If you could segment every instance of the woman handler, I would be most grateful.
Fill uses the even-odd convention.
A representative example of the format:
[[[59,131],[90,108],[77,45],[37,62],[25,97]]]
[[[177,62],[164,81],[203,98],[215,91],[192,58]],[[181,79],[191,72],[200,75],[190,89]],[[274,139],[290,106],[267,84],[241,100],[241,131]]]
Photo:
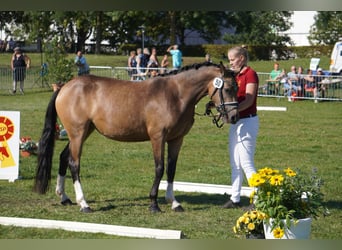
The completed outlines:
[[[231,169],[232,194],[230,198],[223,206],[223,208],[237,208],[241,206],[240,201],[240,195],[244,174],[245,174],[248,180],[252,174],[256,172],[254,164],[254,156],[259,125],[259,119],[257,115],[257,93],[259,82],[257,74],[251,67],[247,66],[248,54],[246,49],[242,47],[233,47],[228,52],[228,58],[232,70],[236,72],[236,81],[239,87],[238,94],[238,108],[240,120],[235,124],[230,124],[229,139],[229,153]]]

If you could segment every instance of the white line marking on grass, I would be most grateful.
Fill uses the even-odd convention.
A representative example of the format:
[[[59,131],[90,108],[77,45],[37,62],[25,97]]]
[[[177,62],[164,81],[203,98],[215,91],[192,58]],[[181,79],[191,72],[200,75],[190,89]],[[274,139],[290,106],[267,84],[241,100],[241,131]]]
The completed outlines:
[[[257,110],[260,111],[287,111],[287,107],[278,107],[262,106],[257,106]]]
[[[11,226],[26,227],[41,228],[54,229],[61,229],[69,231],[79,232],[98,233],[102,233],[106,234],[139,238],[169,239],[181,239],[181,231],[173,230],[166,230],[146,228],[119,226],[104,224],[85,223],[81,222],[63,221],[40,219],[25,218],[11,217],[0,217],[0,224],[5,225]]]
[[[175,182],[173,183],[174,189],[174,191],[195,192],[205,193],[216,194],[227,194],[231,195],[231,191],[232,187],[229,185],[206,184],[199,183],[181,182],[180,182]],[[253,190],[253,188],[249,187],[242,187],[241,192],[241,196],[251,197],[250,196],[250,195]],[[167,185],[167,181],[161,181],[159,189],[162,190],[166,190]]]

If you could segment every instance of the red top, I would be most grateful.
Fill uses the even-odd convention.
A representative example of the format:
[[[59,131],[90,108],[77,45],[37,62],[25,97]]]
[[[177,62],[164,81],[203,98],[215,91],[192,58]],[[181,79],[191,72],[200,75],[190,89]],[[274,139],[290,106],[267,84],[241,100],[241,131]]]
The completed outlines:
[[[236,76],[236,80],[239,88],[238,91],[237,98],[238,96],[238,103],[240,103],[245,99],[246,93],[246,85],[249,84],[256,84],[256,86],[258,90],[259,81],[257,73],[252,69],[248,66],[247,67],[247,68]],[[256,95],[252,105],[248,108],[244,110],[239,113],[240,117],[248,116],[249,115],[253,114],[253,115],[257,113],[257,105],[256,100],[257,95]]]

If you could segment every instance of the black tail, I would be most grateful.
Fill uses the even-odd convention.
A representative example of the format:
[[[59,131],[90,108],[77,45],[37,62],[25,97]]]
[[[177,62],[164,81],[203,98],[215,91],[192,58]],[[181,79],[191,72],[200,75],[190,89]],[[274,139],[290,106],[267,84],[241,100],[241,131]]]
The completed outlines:
[[[40,138],[38,146],[38,163],[36,175],[33,190],[38,193],[43,194],[48,190],[49,185],[51,178],[52,159],[55,143],[56,126],[57,118],[57,114],[55,106],[55,102],[59,91],[56,91],[52,96],[46,111],[45,122],[44,127],[41,138]]]

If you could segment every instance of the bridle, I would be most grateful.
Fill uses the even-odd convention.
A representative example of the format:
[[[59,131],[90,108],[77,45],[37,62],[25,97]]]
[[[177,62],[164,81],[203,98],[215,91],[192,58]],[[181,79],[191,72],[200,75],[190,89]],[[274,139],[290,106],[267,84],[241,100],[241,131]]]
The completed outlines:
[[[223,93],[224,83],[224,79],[218,77],[216,78],[215,78],[213,83],[215,88],[213,92],[210,97],[211,101],[210,101],[206,104],[206,108],[205,115],[209,115],[213,118],[213,123],[219,128],[221,128],[224,124],[222,121],[221,125],[219,122],[222,117],[224,117],[228,119],[228,113],[238,108],[238,103],[237,101],[231,102],[225,102],[224,100]],[[215,95],[218,90],[220,101],[220,103],[217,107],[215,104],[212,100],[213,96]],[[213,114],[211,110],[214,106],[219,113],[219,115],[218,116]],[[234,88],[237,88],[237,84],[234,77],[233,78],[232,77],[233,81]]]

